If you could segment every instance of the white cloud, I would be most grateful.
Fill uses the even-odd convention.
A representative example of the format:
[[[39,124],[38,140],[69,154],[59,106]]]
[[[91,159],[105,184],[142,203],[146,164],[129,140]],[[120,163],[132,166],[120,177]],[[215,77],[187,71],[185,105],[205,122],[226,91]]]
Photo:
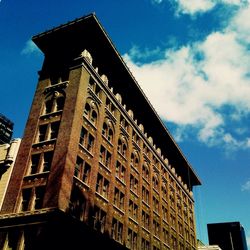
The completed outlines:
[[[247,6],[238,10],[237,14],[223,31],[210,33],[203,41],[198,42],[176,49],[166,49],[164,57],[160,60],[155,60],[144,64],[138,63],[139,48],[136,47],[136,53],[128,53],[123,56],[125,60],[141,86],[163,120],[170,121],[178,126],[176,134],[176,138],[182,139],[184,129],[195,128],[197,133],[197,138],[201,141],[210,145],[223,145],[228,149],[250,148],[250,135],[249,130],[241,131],[241,137],[238,131],[242,117],[250,117],[250,55],[247,31],[248,24],[242,27],[237,27],[243,21],[250,8]],[[230,112],[224,112],[223,109],[230,109]],[[230,125],[234,122],[235,128]],[[246,21],[250,26],[250,21]]]
[[[169,1],[176,5],[176,13],[179,14],[184,14],[195,15],[199,13],[202,13],[207,12],[211,10],[216,6],[220,4],[220,5],[231,6],[242,6],[248,3],[248,0],[198,0],[165,0],[165,1]],[[164,0],[153,0],[153,2],[158,3],[164,2],[162,1]]]
[[[25,46],[21,52],[21,54],[26,55],[32,54],[35,53],[41,53],[37,46],[34,44],[32,40],[28,40],[25,45]]]
[[[241,186],[241,190],[244,191],[250,191],[250,180],[249,180]]]

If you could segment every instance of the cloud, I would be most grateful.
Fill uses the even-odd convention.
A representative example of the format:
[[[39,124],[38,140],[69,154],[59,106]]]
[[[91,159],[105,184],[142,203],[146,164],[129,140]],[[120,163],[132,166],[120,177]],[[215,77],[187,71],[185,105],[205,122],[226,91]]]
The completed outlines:
[[[249,180],[241,186],[241,190],[244,191],[250,191],[250,180]]]
[[[28,40],[26,43],[24,48],[22,49],[21,54],[24,55],[28,55],[36,53],[36,54],[39,53],[39,54],[41,53],[37,46],[34,44],[32,40]]]
[[[246,25],[240,26],[250,9],[249,6],[239,9],[228,25],[224,30],[211,33],[202,41],[196,42],[177,48],[172,49],[166,48],[162,58],[143,63],[139,59],[140,52],[138,47],[125,54],[124,58],[138,82],[163,120],[170,122],[176,125],[176,138],[183,139],[184,131],[189,133],[191,127],[193,132],[195,131],[198,139],[210,146],[223,145],[228,149],[233,150],[240,149],[250,149],[250,133],[249,129],[239,130],[242,126],[242,118],[250,119],[250,53],[249,49],[250,33],[248,29],[250,22],[247,18],[245,21]]]

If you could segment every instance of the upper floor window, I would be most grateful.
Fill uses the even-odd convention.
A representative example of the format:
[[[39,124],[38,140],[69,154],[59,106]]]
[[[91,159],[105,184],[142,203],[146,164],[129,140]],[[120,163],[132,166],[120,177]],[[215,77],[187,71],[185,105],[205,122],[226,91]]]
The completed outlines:
[[[138,153],[134,151],[133,153],[132,151],[131,158],[131,165],[136,169],[138,169],[139,165],[139,160]]]
[[[149,250],[150,249],[150,245],[149,241],[143,238],[142,239],[141,246],[141,250]]]
[[[155,197],[153,195],[153,210],[158,213],[159,213],[159,200]]]
[[[108,97],[107,96],[106,102],[106,106],[109,111],[114,115],[115,115],[115,111],[116,109],[114,105]]]
[[[131,175],[130,176],[130,189],[137,194],[138,192],[138,180],[135,176]]]
[[[127,247],[132,250],[137,250],[137,242],[138,238],[137,237],[137,233],[132,230],[129,227],[128,232],[127,243]]]
[[[102,135],[110,142],[112,143],[113,139],[113,128],[112,123],[108,120],[109,121],[105,121],[103,125],[102,131]]]
[[[129,216],[136,220],[138,219],[138,205],[134,202],[135,201],[129,200]]]
[[[127,131],[129,126],[129,124],[125,118],[121,115],[120,119],[120,123],[123,128]]]
[[[154,173],[152,180],[153,184],[153,188],[157,190],[158,192],[159,190],[159,180],[157,175],[155,174]]]
[[[140,138],[138,134],[134,131],[133,130],[132,138],[134,141],[134,143],[135,141],[137,145],[138,144],[139,146],[140,142]]]
[[[102,164],[108,168],[110,168],[111,164],[111,154],[108,150],[108,149],[101,145],[100,152],[100,161]]]
[[[114,205],[120,209],[124,209],[124,198],[125,196],[123,192],[122,192],[117,188],[115,188],[114,197]]]
[[[56,92],[53,93],[53,95],[51,95],[48,97],[46,99],[44,107],[44,113],[47,114],[63,110],[64,106],[65,99],[64,94],[60,93],[56,91]]]
[[[155,236],[159,237],[160,231],[160,224],[155,220],[153,220],[153,232]]]
[[[96,230],[102,232],[100,233],[104,233],[105,226],[106,220],[106,212],[104,211],[100,208],[96,206],[94,206],[93,219],[92,217],[93,221],[93,228]]]
[[[87,130],[83,127],[82,126],[80,137],[79,143],[84,147],[90,152],[92,152],[94,145],[94,136]]]
[[[74,176],[75,176],[79,179],[83,181],[84,183],[89,184],[90,178],[90,174],[91,168],[89,164],[85,162],[82,158],[78,157],[77,158],[75,167]]]
[[[48,124],[40,125],[38,131],[38,142],[42,142],[48,140],[56,139],[57,138],[60,124],[60,122],[53,122]]]
[[[103,197],[108,198],[109,186],[109,181],[103,176],[99,173],[98,173],[96,185],[96,192],[103,196]]]
[[[123,165],[118,161],[117,160],[116,167],[116,177],[120,179],[121,181],[125,182],[125,174],[126,170],[124,166],[125,165]]]
[[[142,200],[148,204],[149,204],[149,191],[146,187],[142,186]]]
[[[98,97],[100,97],[101,91],[101,89],[95,80],[91,77],[89,81],[89,86]]]
[[[123,238],[122,239],[123,233],[123,224],[119,221],[117,219],[113,218],[112,222],[112,226],[111,235],[113,239],[119,242],[122,242]]]
[[[142,211],[142,226],[147,229],[149,229],[149,225],[150,219],[149,214],[143,210]]]
[[[125,157],[126,157],[127,148],[127,144],[125,139],[123,136],[119,138],[118,141],[118,152]]]
[[[144,162],[142,169],[142,174],[143,178],[145,178],[148,182],[149,180],[149,168],[147,164],[145,163]]]
[[[94,102],[92,100],[89,104],[88,101],[85,105],[84,114],[85,117],[95,125],[96,125],[97,121],[97,108]]]

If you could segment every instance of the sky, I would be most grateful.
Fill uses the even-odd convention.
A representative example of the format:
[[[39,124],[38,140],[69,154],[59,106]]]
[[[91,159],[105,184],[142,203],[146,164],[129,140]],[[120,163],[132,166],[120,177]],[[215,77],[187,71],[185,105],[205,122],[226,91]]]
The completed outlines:
[[[43,55],[31,41],[31,36],[94,12],[155,109],[174,138],[184,154],[202,181],[202,185],[194,188],[197,236],[204,243],[208,244],[207,223],[238,221],[244,226],[249,248],[250,246],[250,218],[249,214],[250,200],[250,35],[250,4],[248,0],[112,0],[102,1],[98,0],[72,1],[67,0],[39,1],[28,0],[24,1],[0,0],[0,112],[14,122],[14,137],[22,137],[38,79],[38,71],[42,68]]]

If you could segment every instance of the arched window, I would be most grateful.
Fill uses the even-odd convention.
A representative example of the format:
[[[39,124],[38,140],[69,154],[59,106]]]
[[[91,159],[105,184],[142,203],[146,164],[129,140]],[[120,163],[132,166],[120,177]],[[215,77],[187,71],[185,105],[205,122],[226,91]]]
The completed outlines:
[[[113,126],[111,122],[108,120],[106,121],[104,121],[102,132],[103,136],[109,141],[112,142],[113,138],[113,134],[114,134],[113,130]]]
[[[159,190],[159,179],[157,175],[158,174],[154,174],[152,180],[153,184],[153,188],[157,190],[158,192]]]
[[[64,93],[63,93],[56,91],[55,92],[48,94],[48,96],[46,98],[44,108],[44,114],[47,114],[63,110],[64,105],[65,97]]]
[[[123,136],[119,138],[118,141],[118,152],[124,156],[125,158],[127,150],[127,146],[126,139],[125,140],[124,136]]]
[[[96,104],[92,101],[89,103],[88,101],[85,105],[84,114],[85,117],[95,125],[96,125],[97,119],[97,109]]]
[[[149,168],[147,163],[144,163],[142,169],[142,176],[147,180],[149,180]]]
[[[136,169],[138,169],[139,165],[139,159],[138,154],[135,150],[133,153],[132,151],[131,158],[131,165]]]

